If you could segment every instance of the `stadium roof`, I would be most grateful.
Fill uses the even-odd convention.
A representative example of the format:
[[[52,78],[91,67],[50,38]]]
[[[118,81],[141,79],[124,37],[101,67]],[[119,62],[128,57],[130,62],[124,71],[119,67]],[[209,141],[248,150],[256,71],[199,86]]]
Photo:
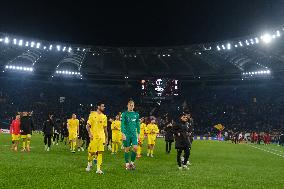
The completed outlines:
[[[240,77],[243,73],[267,71],[276,72],[284,70],[283,62],[284,58],[283,42],[284,28],[279,27],[258,35],[253,35],[217,42],[190,45],[186,46],[162,47],[111,47],[93,46],[73,44],[67,44],[36,39],[24,38],[4,33],[0,33],[0,65],[2,70],[1,75],[11,71],[30,71],[36,75],[40,75],[47,78],[56,77],[64,72],[84,78],[96,79],[100,78],[109,79],[126,79],[165,76],[179,78],[196,78],[208,76],[222,76],[227,75]]]

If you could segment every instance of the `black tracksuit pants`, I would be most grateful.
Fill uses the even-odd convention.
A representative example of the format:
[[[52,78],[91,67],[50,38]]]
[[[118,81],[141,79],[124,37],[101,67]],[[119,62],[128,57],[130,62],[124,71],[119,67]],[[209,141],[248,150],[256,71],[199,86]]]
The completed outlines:
[[[177,162],[179,167],[181,167],[182,163],[184,164],[182,165],[186,165],[189,158],[190,152],[190,148],[185,148],[181,149],[177,149]],[[185,161],[181,162],[181,155],[184,150],[184,160]]]
[[[166,152],[169,153],[170,153],[172,144],[174,142],[170,141],[166,141]]]
[[[47,144],[49,148],[51,145],[51,141],[52,135],[50,134],[45,134],[44,137],[44,143],[46,146]]]

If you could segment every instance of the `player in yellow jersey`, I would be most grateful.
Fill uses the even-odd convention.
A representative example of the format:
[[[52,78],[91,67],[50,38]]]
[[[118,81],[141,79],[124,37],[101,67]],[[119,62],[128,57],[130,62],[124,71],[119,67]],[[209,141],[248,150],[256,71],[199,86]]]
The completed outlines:
[[[107,144],[108,140],[107,121],[107,117],[103,114],[105,107],[104,103],[99,102],[101,103],[98,103],[96,107],[97,107],[96,111],[92,111],[89,116],[88,122],[86,127],[90,138],[90,143],[88,149],[88,164],[86,170],[87,171],[89,172],[91,170],[94,158],[96,157],[97,161],[97,169],[96,173],[99,174],[103,174],[103,171],[101,170],[102,162],[102,157],[104,150],[104,146]]]
[[[122,136],[121,138],[121,124],[120,117],[118,114],[115,119],[112,123],[111,125],[112,135],[112,154],[116,154],[118,151],[119,144],[121,140]]]
[[[157,125],[155,119],[152,119],[150,124],[148,124],[146,130],[147,130],[148,144],[148,151],[147,156],[154,157],[153,154],[154,156],[154,148],[156,141],[156,137],[159,132],[158,126]]]
[[[79,133],[78,134],[79,130],[79,121],[76,117],[76,114],[72,114],[72,118],[67,120],[67,127],[69,134],[69,140],[71,148],[70,149],[72,153],[75,153],[77,137]]]
[[[137,154],[137,158],[140,158],[141,156],[142,148],[144,141],[145,136],[144,136],[146,132],[146,127],[145,118],[142,117],[140,120],[140,134],[138,138],[138,145]]]

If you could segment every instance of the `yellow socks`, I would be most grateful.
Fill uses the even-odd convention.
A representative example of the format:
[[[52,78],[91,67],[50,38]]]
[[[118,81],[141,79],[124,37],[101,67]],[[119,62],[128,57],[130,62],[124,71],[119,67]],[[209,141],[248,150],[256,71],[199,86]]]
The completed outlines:
[[[118,151],[118,143],[112,143],[112,153],[117,153]]]
[[[76,141],[71,141],[70,146],[71,144],[71,151],[75,151],[76,143]]]
[[[139,144],[137,150],[137,155],[141,155],[142,148]]]
[[[115,151],[117,154],[118,150],[118,143],[115,143]]]
[[[22,146],[24,150],[26,147],[26,141],[23,141]]]
[[[94,154],[88,153],[88,163],[92,163],[93,159],[94,161],[95,155]]]
[[[102,160],[102,155],[100,152],[97,157],[97,170],[101,170]]]

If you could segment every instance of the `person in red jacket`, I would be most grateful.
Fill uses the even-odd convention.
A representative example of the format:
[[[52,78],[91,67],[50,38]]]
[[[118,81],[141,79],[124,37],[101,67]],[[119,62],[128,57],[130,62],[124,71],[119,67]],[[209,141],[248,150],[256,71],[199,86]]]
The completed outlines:
[[[12,136],[12,145],[11,149],[15,151],[19,150],[18,149],[18,146],[20,138],[20,115],[17,115],[15,119],[12,122],[10,128],[10,133]]]
[[[266,133],[263,138],[264,142],[265,146],[266,145],[270,144],[270,138],[271,138],[269,133]]]

